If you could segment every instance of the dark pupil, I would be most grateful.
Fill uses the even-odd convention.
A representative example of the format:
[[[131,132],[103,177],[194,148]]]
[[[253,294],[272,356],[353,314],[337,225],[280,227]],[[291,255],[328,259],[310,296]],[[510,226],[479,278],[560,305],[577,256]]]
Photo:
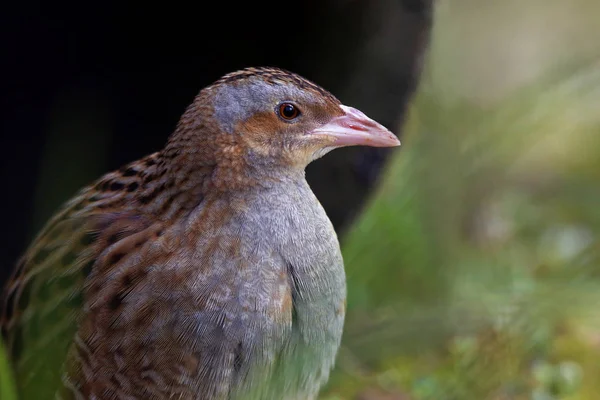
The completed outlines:
[[[282,110],[282,115],[287,118],[292,118],[294,117],[296,113],[295,108],[294,106],[290,104],[285,104]]]

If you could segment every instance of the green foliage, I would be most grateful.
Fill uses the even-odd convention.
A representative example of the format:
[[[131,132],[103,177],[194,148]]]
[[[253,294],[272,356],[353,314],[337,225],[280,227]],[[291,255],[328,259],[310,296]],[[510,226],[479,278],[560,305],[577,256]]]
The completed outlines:
[[[600,103],[600,72],[596,62],[583,61],[548,74],[498,100],[485,104],[456,96],[444,96],[426,79],[415,101],[402,146],[390,165],[379,190],[359,220],[343,239],[349,290],[347,326],[336,371],[324,398],[444,400],[596,399],[599,392],[600,320],[596,315],[600,297],[600,119],[597,108]],[[375,388],[391,397],[370,394],[365,388]]]
[[[17,400],[15,389],[12,372],[7,359],[5,353],[2,342],[0,340],[0,399],[5,400]]]

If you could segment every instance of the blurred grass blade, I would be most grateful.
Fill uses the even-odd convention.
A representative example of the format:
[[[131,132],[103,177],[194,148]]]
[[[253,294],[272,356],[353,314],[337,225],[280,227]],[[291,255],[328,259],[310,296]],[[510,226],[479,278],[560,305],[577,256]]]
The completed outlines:
[[[16,394],[12,372],[7,359],[2,342],[0,340],[0,400],[17,400]]]

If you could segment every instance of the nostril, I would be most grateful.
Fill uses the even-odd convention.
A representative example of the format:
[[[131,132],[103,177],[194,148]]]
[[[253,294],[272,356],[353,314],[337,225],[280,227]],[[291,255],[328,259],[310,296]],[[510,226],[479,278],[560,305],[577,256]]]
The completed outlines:
[[[349,125],[348,123],[348,127],[354,130],[361,131],[365,132],[369,130],[368,129],[365,125],[366,124],[354,124],[350,123]]]

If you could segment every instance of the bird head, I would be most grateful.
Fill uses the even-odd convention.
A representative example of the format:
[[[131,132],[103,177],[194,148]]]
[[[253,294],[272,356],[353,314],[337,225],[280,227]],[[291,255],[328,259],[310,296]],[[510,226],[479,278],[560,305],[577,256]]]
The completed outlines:
[[[309,163],[336,148],[357,145],[380,147],[389,147],[401,145],[399,139],[386,128],[373,120],[357,109],[344,105],[330,93],[317,85],[293,73],[273,68],[248,68],[224,76],[213,84],[203,90],[183,116],[177,129],[195,138],[184,141],[189,146],[191,140],[201,139],[202,143],[197,143],[196,150],[202,146],[205,158],[214,155],[216,164],[227,164],[231,170],[303,170]],[[176,131],[175,142],[179,138]]]

